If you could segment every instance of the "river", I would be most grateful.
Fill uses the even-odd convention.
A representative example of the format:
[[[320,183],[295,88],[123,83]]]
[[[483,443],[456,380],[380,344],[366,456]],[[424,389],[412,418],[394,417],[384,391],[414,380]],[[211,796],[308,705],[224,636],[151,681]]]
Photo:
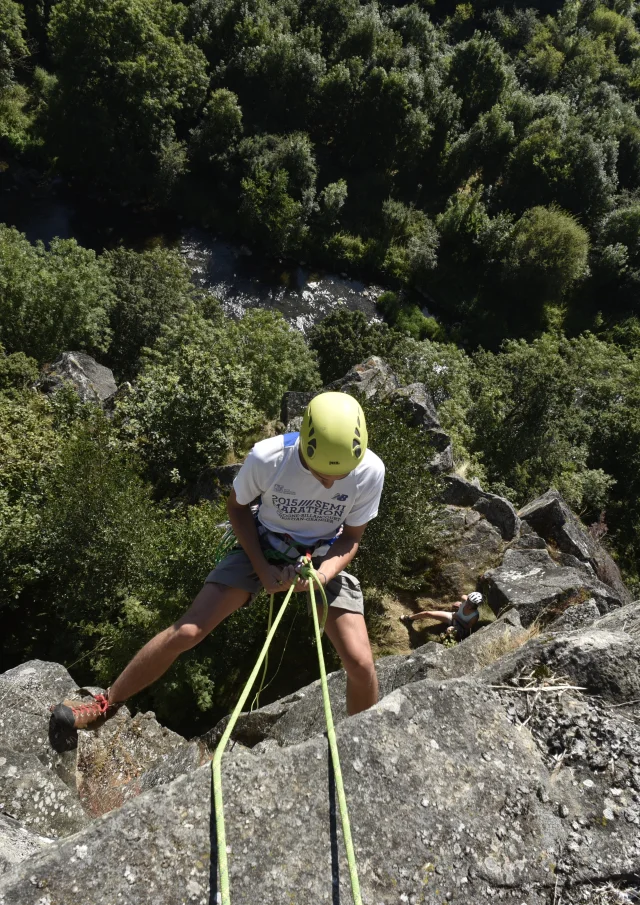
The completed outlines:
[[[139,249],[160,244],[169,247],[178,247],[191,269],[194,281],[220,299],[227,313],[238,318],[249,308],[260,307],[279,310],[289,322],[304,331],[332,310],[341,306],[363,311],[370,320],[378,319],[374,301],[380,290],[342,275],[314,271],[308,267],[266,258],[244,245],[236,245],[205,229],[186,225],[174,214],[102,205],[98,206],[95,201],[74,195],[59,181],[38,183],[36,179],[25,180],[5,180],[0,193],[0,221],[17,228],[32,242],[40,240],[47,244],[55,237],[74,238],[82,245],[100,251],[120,244]]]

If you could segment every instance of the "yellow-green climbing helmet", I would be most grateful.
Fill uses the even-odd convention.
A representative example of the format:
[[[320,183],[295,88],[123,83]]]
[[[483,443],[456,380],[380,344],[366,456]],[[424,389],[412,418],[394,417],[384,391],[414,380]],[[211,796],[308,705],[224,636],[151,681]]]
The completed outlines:
[[[347,394],[338,392],[326,392],[315,397],[305,409],[300,435],[301,450],[308,465],[317,472],[328,475],[348,474],[362,461],[367,448],[368,436],[364,414],[360,405],[355,399]]]

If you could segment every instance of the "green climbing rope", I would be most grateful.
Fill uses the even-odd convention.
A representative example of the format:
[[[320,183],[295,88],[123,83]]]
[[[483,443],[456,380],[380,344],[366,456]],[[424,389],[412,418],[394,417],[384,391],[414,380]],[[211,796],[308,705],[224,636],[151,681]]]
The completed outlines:
[[[308,580],[316,641],[318,652],[321,681],[327,731],[346,850],[354,905],[362,905],[356,862],[344,789],[326,675],[322,644],[322,637],[328,613],[328,604],[324,588],[308,556],[300,569],[300,575]],[[291,598],[294,585],[289,588],[280,610],[272,624],[273,594],[271,598],[267,637],[253,670],[234,709],[224,733],[216,749],[212,763],[212,782],[213,786],[221,896],[221,905],[231,905],[222,788],[221,763],[223,754],[237,720],[260,670],[261,662],[266,661],[269,647]],[[315,596],[314,583],[319,587],[323,601],[323,613],[322,624],[318,618]],[[262,679],[261,688],[266,675],[266,667]]]
[[[223,735],[216,749],[212,763],[212,776],[216,825],[219,870],[222,901],[222,905],[230,905],[230,898],[226,840],[222,791],[221,762],[223,754],[237,720],[240,714],[260,669],[262,663],[292,595],[294,586],[292,585],[287,593],[284,601],[272,625],[258,659],[238,701]]]
[[[326,675],[326,671],[322,649],[322,641],[315,600],[314,581],[317,583],[323,598],[325,620],[328,610],[326,595],[322,584],[319,580],[313,566],[309,562],[311,603],[319,660],[323,700],[328,738],[341,817],[343,836],[347,857],[353,900],[355,905],[362,905],[355,855],[343,782]]]

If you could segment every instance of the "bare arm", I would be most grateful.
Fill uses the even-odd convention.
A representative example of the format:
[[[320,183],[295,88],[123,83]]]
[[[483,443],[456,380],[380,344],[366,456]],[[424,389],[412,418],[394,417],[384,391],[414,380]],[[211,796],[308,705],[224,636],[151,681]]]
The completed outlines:
[[[235,536],[249,558],[259,579],[268,593],[276,593],[285,589],[291,582],[283,574],[283,570],[267,561],[262,550],[254,518],[249,505],[242,505],[237,502],[235,491],[233,488],[227,501],[227,511]]]
[[[452,613],[444,611],[426,610],[408,617],[408,621],[414,621],[423,618],[431,618],[443,623],[452,622]]]

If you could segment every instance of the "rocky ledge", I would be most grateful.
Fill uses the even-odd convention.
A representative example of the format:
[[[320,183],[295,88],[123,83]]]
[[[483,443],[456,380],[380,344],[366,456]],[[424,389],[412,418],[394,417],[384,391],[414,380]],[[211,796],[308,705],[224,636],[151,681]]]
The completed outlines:
[[[344,675],[338,671],[329,680],[364,903],[376,904],[510,901],[522,905],[635,902],[640,884],[640,711],[638,707],[640,608],[639,601],[597,617],[587,628],[569,629],[553,623],[542,634],[531,634],[512,609],[454,649],[430,643],[406,655],[380,659],[381,703],[350,719],[343,711]],[[219,902],[209,759],[223,726],[190,743],[159,726],[151,713],[132,717],[126,710],[94,733],[81,732],[56,753],[49,736],[46,702],[75,690],[70,674],[56,664],[33,661],[0,676],[0,810],[0,905],[170,905]],[[233,905],[351,902],[318,682],[241,719],[223,766]]]

